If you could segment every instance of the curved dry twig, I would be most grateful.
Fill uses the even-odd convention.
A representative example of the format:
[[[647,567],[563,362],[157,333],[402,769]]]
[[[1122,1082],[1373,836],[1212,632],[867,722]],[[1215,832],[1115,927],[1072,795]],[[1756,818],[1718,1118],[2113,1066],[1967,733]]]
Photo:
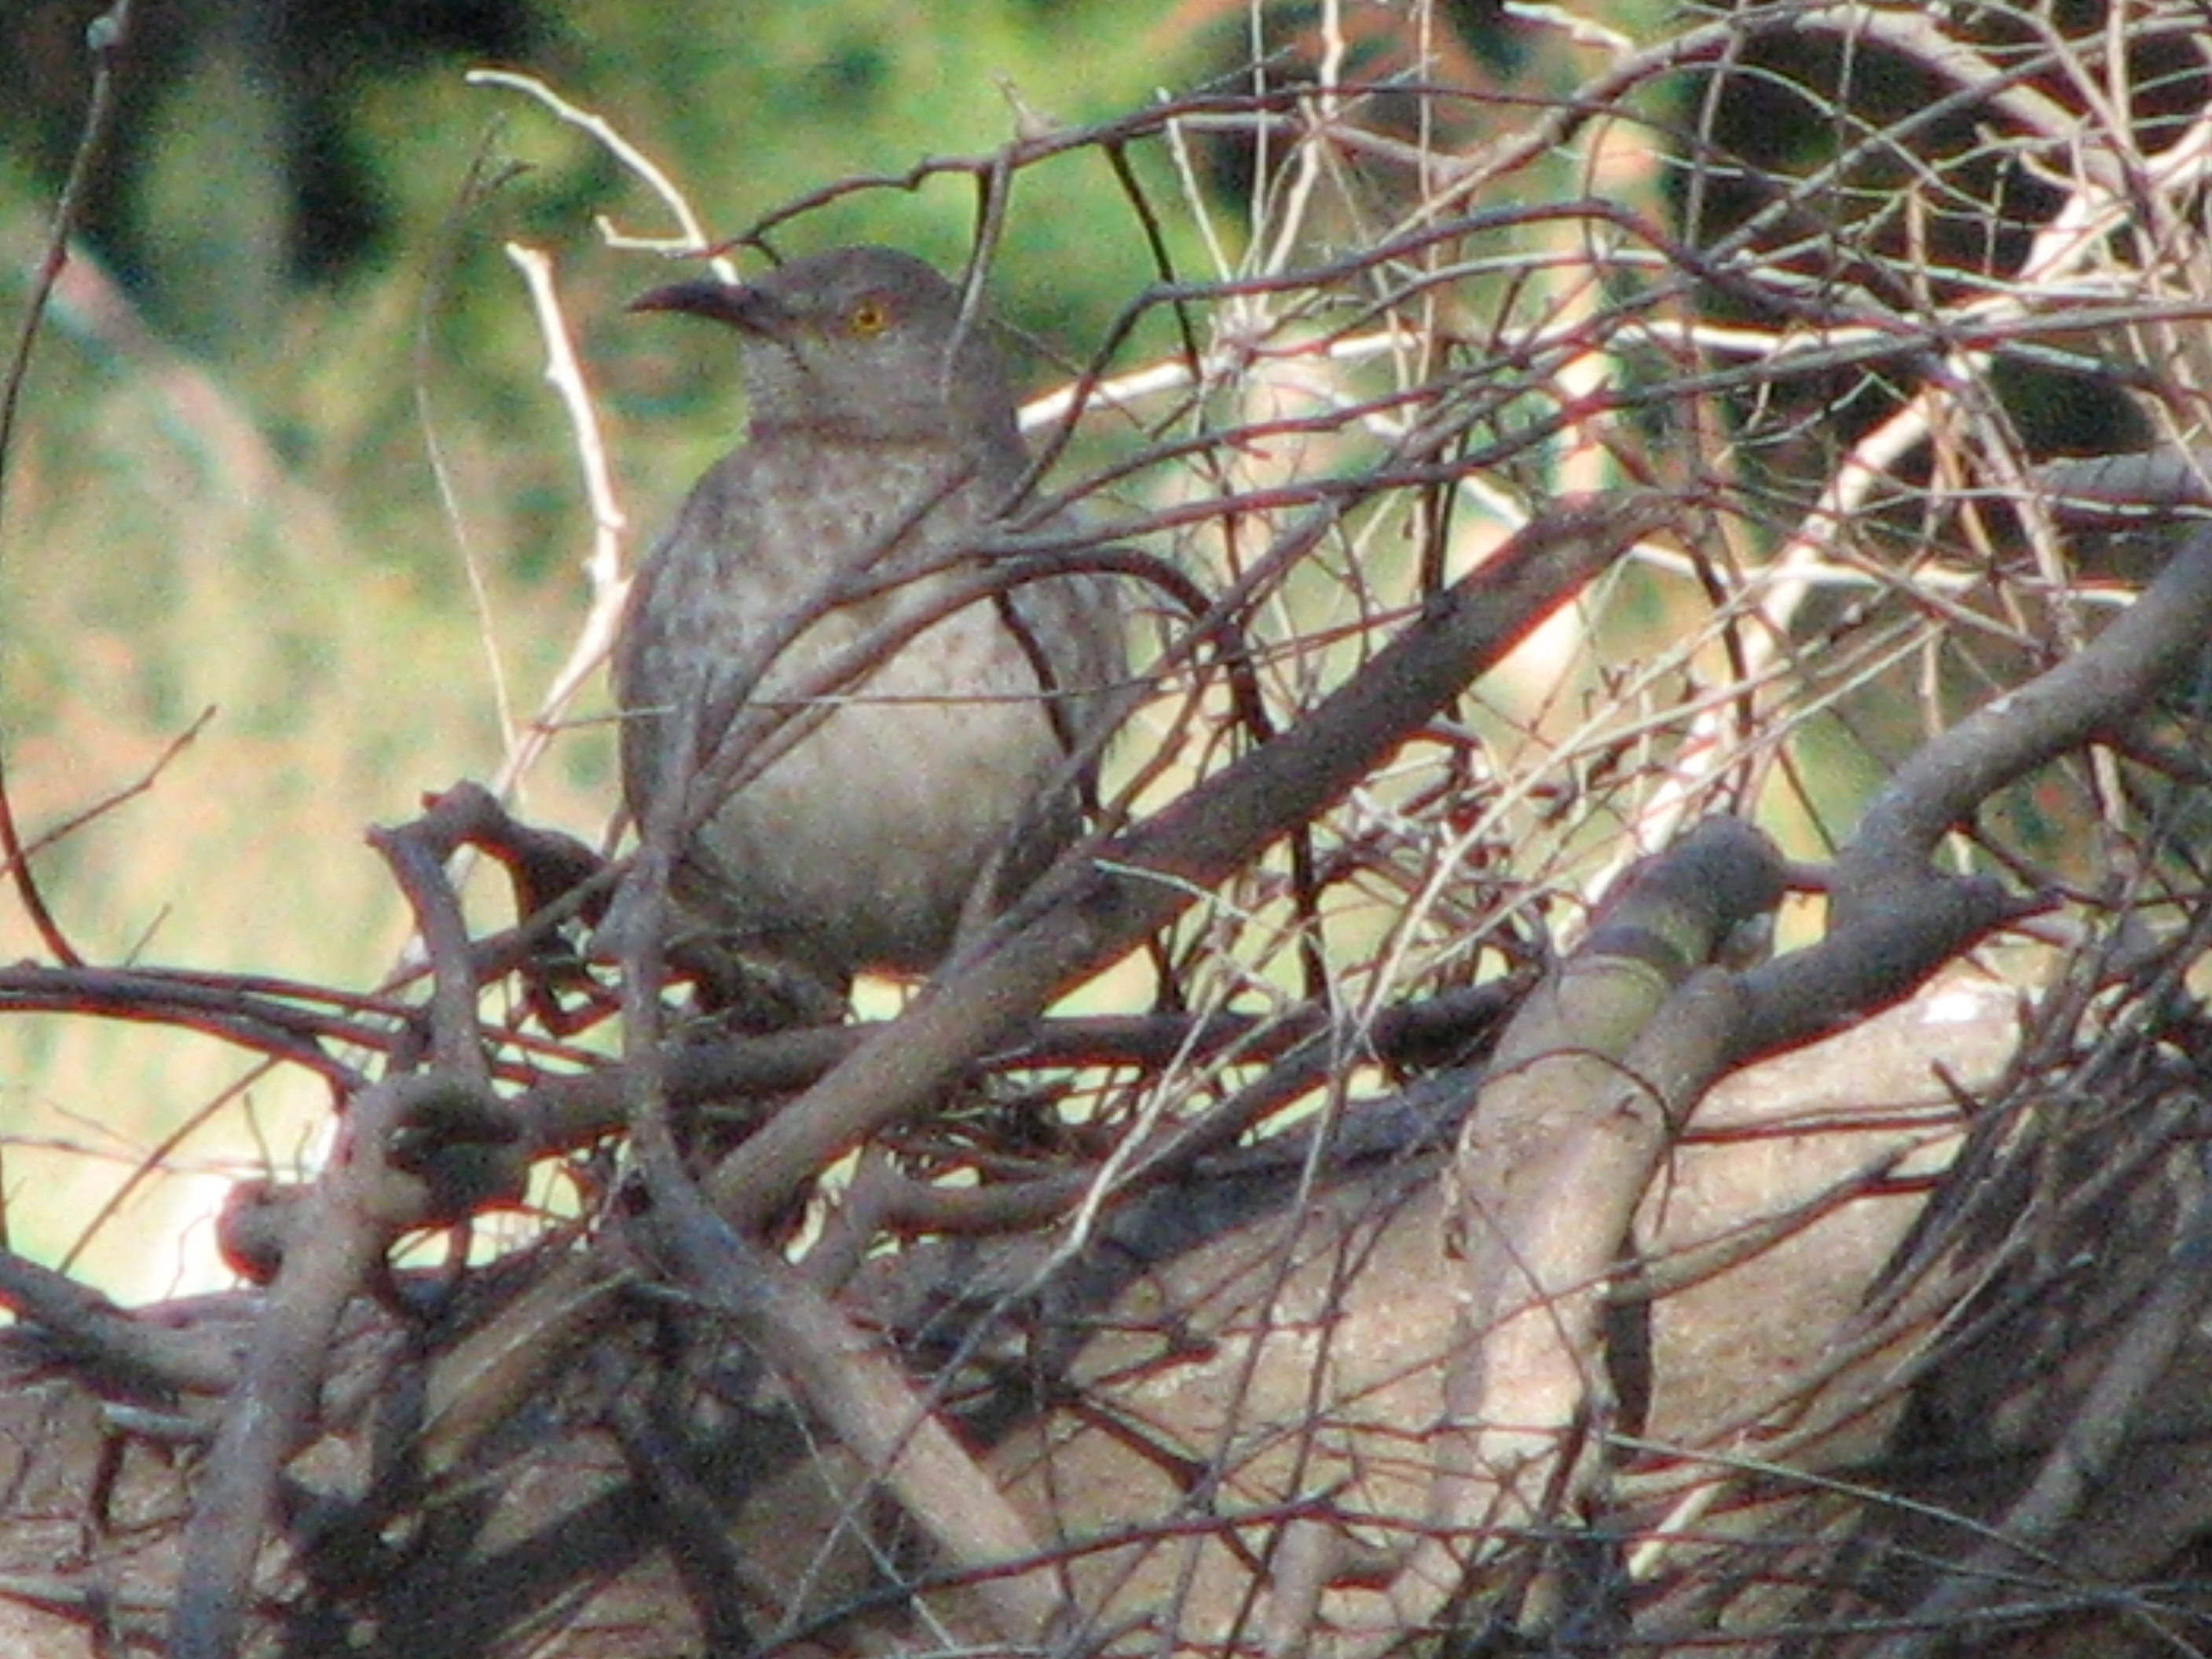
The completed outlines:
[[[52,290],[63,268],[94,162],[107,137],[116,113],[115,75],[117,60],[130,41],[131,0],[115,0],[88,26],[87,36],[94,63],[90,99],[69,176],[58,198],[44,255],[33,276],[24,319],[0,387],[0,505],[4,505],[10,453],[31,357]],[[81,968],[84,962],[61,929],[33,876],[7,787],[4,764],[0,764],[0,863],[48,951],[64,965]]]

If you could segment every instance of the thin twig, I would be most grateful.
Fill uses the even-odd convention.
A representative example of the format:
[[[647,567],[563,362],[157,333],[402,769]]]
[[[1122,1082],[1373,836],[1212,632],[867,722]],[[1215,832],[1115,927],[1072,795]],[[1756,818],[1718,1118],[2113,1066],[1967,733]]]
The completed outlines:
[[[94,165],[109,136],[115,111],[115,65],[130,40],[130,0],[116,0],[87,27],[87,43],[94,64],[91,95],[70,171],[58,200],[46,248],[32,282],[24,319],[0,389],[0,509],[4,507],[12,441],[33,349],[52,292],[68,258],[68,248]],[[35,880],[15,818],[4,771],[4,756],[0,756],[0,866],[10,878],[48,952],[66,966],[82,966],[83,961],[60,928]]]

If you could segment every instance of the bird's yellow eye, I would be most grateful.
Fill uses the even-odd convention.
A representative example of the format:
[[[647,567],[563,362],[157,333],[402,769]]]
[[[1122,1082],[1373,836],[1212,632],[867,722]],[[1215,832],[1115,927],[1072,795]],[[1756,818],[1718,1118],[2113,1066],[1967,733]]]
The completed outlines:
[[[847,327],[850,333],[860,337],[872,337],[884,331],[892,323],[892,313],[888,305],[877,298],[865,298],[855,303],[847,314]]]

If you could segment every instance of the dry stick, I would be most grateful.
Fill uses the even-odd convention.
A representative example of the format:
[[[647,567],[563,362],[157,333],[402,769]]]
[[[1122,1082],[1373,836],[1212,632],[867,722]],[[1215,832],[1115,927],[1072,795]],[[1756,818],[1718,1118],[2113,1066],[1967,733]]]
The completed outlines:
[[[2194,531],[2134,605],[2079,655],[1968,719],[1914,758],[1877,801],[1887,809],[1883,832],[1863,852],[1869,884],[1889,902],[1881,887],[1924,865],[1931,843],[1976,800],[2057,749],[2069,748],[2136,711],[2165,682],[2200,655],[2212,623],[2212,525]],[[2173,1253],[2176,1269],[2136,1314],[2031,1488],[2007,1516],[2002,1530],[2017,1542],[1988,1546],[1945,1580],[1920,1606],[1935,1632],[1979,1606],[1996,1585],[2007,1562],[2049,1541],[2073,1519],[2118,1451],[2144,1392],[2159,1382],[2177,1345],[2195,1325],[2208,1293],[2201,1267],[2212,1236],[2212,1211],[2200,1168]],[[1929,1650],[1924,1634],[1901,1650],[1910,1655]]]
[[[434,806],[429,816],[397,830],[372,829],[368,839],[386,860],[410,904],[434,972],[428,1009],[432,1032],[434,1066],[455,1085],[467,1085],[488,1094],[490,1085],[489,1063],[477,1029],[477,992],[466,924],[453,886],[441,865],[441,857],[459,842],[457,836],[440,836],[441,827],[453,823],[458,813]]]
[[[497,647],[494,604],[440,423],[431,389],[435,357],[434,331],[438,309],[459,262],[466,218],[485,208],[495,193],[521,169],[493,164],[488,143],[472,156],[455,199],[441,222],[416,307],[410,387],[415,419],[423,458],[453,549],[457,556],[475,617],[498,731],[512,748],[514,726],[511,687]]]
[[[1340,1060],[1334,1044],[1311,1038],[1257,1079],[1195,1118],[1144,1133],[1103,1167],[1080,1166],[1021,1181],[951,1188],[887,1171],[878,1194],[878,1226],[892,1232],[993,1235],[1040,1227],[1080,1206],[1095,1211],[1109,1194],[1117,1202],[1190,1170],[1198,1160],[1231,1142],[1255,1121],[1322,1085]]]
[[[592,602],[568,652],[526,726],[518,730],[512,724],[504,682],[499,677],[496,653],[488,646],[506,751],[489,789],[502,805],[518,797],[523,780],[541,759],[587,683],[608,655],[629,591],[621,554],[627,520],[615,495],[605,443],[555,287],[551,260],[539,250],[509,242],[505,250],[528,287],[547,353],[546,380],[559,395],[571,422],[592,527],[592,549],[584,562]],[[489,615],[477,568],[461,530],[459,509],[447,501],[479,612]],[[451,856],[450,877],[456,886],[465,884],[473,867],[473,848],[465,846]],[[417,965],[418,939],[411,937],[401,948],[398,969],[386,984],[395,984]],[[441,491],[451,495],[441,466]]]
[[[1377,766],[1415,729],[1634,542],[1676,515],[1671,499],[1641,491],[1566,500],[1535,519],[1481,568],[1443,593],[1357,677],[1279,738],[1111,842],[1086,866],[1071,860],[939,975],[913,1007],[732,1154],[715,1173],[710,1195],[740,1231],[761,1224],[791,1191],[844,1149],[930,1101],[983,1050],[1073,985],[1180,915],[1294,824],[1308,822]]]
[[[2116,1340],[2110,1356],[2063,1430],[2031,1486],[2015,1503],[1999,1527],[2002,1537],[1984,1544],[1969,1559],[1950,1569],[1914,1610],[1911,1622],[1917,1630],[1895,1648],[1896,1659],[1919,1659],[1950,1644],[1962,1622],[1981,1609],[1994,1592],[2014,1583],[2023,1559],[2040,1564],[2063,1544],[2063,1532],[2080,1521],[2082,1509],[2141,1426],[2142,1407],[2149,1392],[2166,1382],[2173,1355],[2197,1328],[2212,1291],[2212,1276],[2204,1270],[2212,1249],[2212,1176],[2201,1158],[2190,1174],[2170,1267]]]
[[[0,1303],[15,1314],[19,1325],[35,1327],[43,1339],[74,1360],[94,1366],[147,1391],[217,1395],[233,1387],[238,1373],[229,1332],[221,1326],[169,1328],[135,1316],[66,1274],[0,1249]]]
[[[172,1659],[229,1659],[239,1651],[257,1561],[275,1516],[276,1494],[284,1463],[302,1443],[312,1419],[339,1315],[382,1258],[394,1226],[382,1203],[399,1176],[386,1162],[384,1150],[394,1128],[406,1121],[425,1085],[440,1086],[434,1076],[409,1076],[374,1085],[349,1104],[339,1147],[316,1190],[315,1224],[295,1231],[238,1385],[231,1395],[185,1530],[167,1650]]]
[[[1719,1069],[1742,1012],[1735,975],[1704,966],[1723,957],[1737,931],[1771,912],[1784,890],[1780,855],[1759,832],[1730,818],[1712,818],[1630,873],[1581,950],[1525,1000],[1493,1054],[1449,1176],[1462,1291],[1461,1335],[1448,1370],[1446,1395],[1452,1433],[1442,1439],[1425,1531],[1388,1589],[1401,1628],[1430,1626],[1460,1588],[1476,1542],[1488,1529],[1529,1528],[1580,1505],[1559,1500],[1590,1471],[1569,1467],[1574,1430],[1607,1394],[1601,1313],[1638,1207],[1687,1110]]]
[[[1022,1516],[936,1413],[884,1343],[859,1328],[786,1261],[747,1239],[712,1212],[667,1145],[656,1155],[649,1151],[657,1237],[691,1294],[728,1315],[848,1452],[927,1530],[955,1570],[971,1574],[1000,1638],[1024,1651],[1042,1646],[1060,1613],[1061,1600],[1047,1572],[1006,1573],[1008,1563],[1045,1560],[1041,1544]]]
[[[1974,714],[1917,753],[1876,797],[1837,866],[1835,921],[1828,939],[1767,970],[1699,981],[1636,1042],[1610,1082],[1586,1047],[1553,1062],[1601,1071],[1584,1088],[1599,1108],[1584,1134],[1562,1140],[1560,1109],[1537,1112],[1550,1144],[1492,1145],[1522,1128],[1476,1118],[1462,1153],[1461,1177],[1490,1197],[1472,1216],[1480,1229],[1467,1270],[1477,1300],[1466,1374],[1454,1381],[1453,1419],[1466,1425],[1433,1494],[1435,1533],[1417,1549],[1393,1590],[1401,1617],[1417,1624],[1434,1615],[1459,1583],[1468,1530],[1498,1519],[1531,1520],[1523,1479],[1556,1456],[1566,1426],[1593,1385],[1597,1358],[1590,1299],[1621,1239],[1636,1197],[1616,1178],[1653,1154],[1667,1127],[1652,1109],[1687,1107],[1719,1073],[1778,1039],[1816,1035],[1875,999],[1906,991],[1955,946],[2020,908],[1993,883],[1939,877],[1929,864],[1937,842],[1993,791],[2127,717],[2201,652],[2212,623],[2212,526],[2197,531],[2138,602],[2084,651]],[[2056,1498],[2038,1491],[2045,1510],[2058,1507],[2095,1454],[2070,1447],[2048,1474]],[[2150,1351],[2171,1341],[2170,1312],[2138,1326]],[[1498,1091],[1511,1089],[1510,1033],[1492,1070]],[[2113,1389],[2141,1388],[2141,1375],[2114,1362]],[[1628,1199],[1592,1222],[1588,1213],[1601,1193]],[[1549,1387],[1543,1409],[1531,1408],[1529,1378]],[[1571,1112],[1576,1089],[1549,1090]]]
[[[1931,878],[1928,862],[1937,843],[1992,793],[2039,765],[2124,724],[2202,651],[2212,624],[2212,525],[2195,529],[2136,602],[2083,650],[2025,685],[1990,702],[1923,747],[1899,769],[1870,803],[1860,829],[1838,860],[1842,927],[1901,890],[1917,889]]]
[[[1011,1072],[1088,1067],[1155,1068],[1179,1057],[1271,1063],[1269,1075],[1139,1151],[1116,1190],[1162,1177],[1225,1144],[1313,1082],[1312,1068],[1326,1060],[1330,1025],[1324,1012],[1307,1005],[1280,1015],[1115,1016],[1054,1018],[990,1059],[992,1068]],[[366,1086],[362,1075],[322,1054],[318,1040],[389,1049],[398,1037],[356,1021],[263,1000],[220,981],[179,982],[175,977],[112,970],[0,969],[0,1011],[56,1010],[182,1024],[321,1071],[342,1096]],[[728,1099],[789,1096],[811,1086],[868,1040],[875,1025],[850,1025],[679,1043],[651,1058],[677,1110]],[[551,1076],[507,1098],[501,1109],[514,1128],[514,1156],[523,1163],[574,1152],[621,1129],[640,1062],[611,1061],[574,1074]],[[1506,979],[1383,1010],[1360,1034],[1378,1059],[1415,1067],[1478,1047],[1525,987]],[[992,1232],[1044,1221],[1084,1192],[1096,1173],[1087,1170],[988,1188],[901,1188],[886,1220],[893,1228]],[[426,1211],[408,1224],[428,1224],[434,1218]],[[271,994],[308,992],[272,984]]]
[[[660,1553],[690,1602],[698,1626],[699,1651],[710,1655],[758,1653],[763,1646],[745,1613],[749,1605],[773,1604],[781,1589],[773,1573],[749,1559],[708,1487],[682,1456],[683,1449],[660,1404],[623,1393],[611,1402],[606,1431],[621,1449],[635,1486],[650,1500],[654,1528],[663,1538]]]
[[[171,738],[160,752],[135,778],[47,828],[11,855],[27,860],[76,834],[81,830],[135,799],[149,794],[169,768],[196,740],[216,716],[216,706],[208,704],[184,728]]]
[[[33,282],[24,321],[3,380],[0,380],[0,487],[5,486],[8,458],[33,350],[54,288],[68,259],[68,242],[84,198],[92,168],[107,135],[115,106],[114,64],[128,38],[130,0],[116,1],[87,27],[87,40],[94,66],[89,106],[71,168],[58,202],[46,248]],[[82,967],[82,959],[61,931],[32,874],[5,781],[4,765],[0,765],[0,871],[11,876],[21,900],[47,949],[59,963]],[[4,505],[4,487],[0,488],[0,505]]]
[[[1277,1062],[1331,1034],[1327,1012],[1307,1005],[1280,1014],[1249,1015],[1216,1011],[1199,1015],[1056,1017],[989,1057],[992,1069],[1011,1072],[1098,1067],[1156,1069],[1182,1058],[1215,1063],[1233,1052],[1241,1062]],[[653,1062],[665,1067],[672,1105],[680,1109],[717,1100],[796,1093],[812,1085],[870,1039],[878,1024],[857,1024],[681,1043]],[[1380,1060],[1418,1070],[1479,1046],[1526,987],[1520,981],[1500,980],[1384,1010],[1361,1030],[1361,1038]],[[536,1157],[574,1151],[620,1128],[632,1079],[628,1061],[542,1080],[508,1100],[519,1136]],[[1185,1139],[1220,1130],[1222,1140],[1233,1139],[1267,1107],[1253,1097],[1252,1115],[1244,1114],[1239,1097],[1175,1132],[1172,1144],[1143,1154],[1145,1163],[1178,1164],[1209,1148]],[[9,975],[0,969],[0,1007],[7,1004]]]
[[[50,1012],[181,1027],[212,1036],[268,1058],[270,1062],[288,1061],[318,1073],[341,1092],[361,1086],[361,1074],[331,1055],[323,1045],[339,1042],[368,1048],[377,1037],[363,1018],[348,1018],[285,1000],[295,993],[274,982],[228,975],[192,975],[160,969],[44,967],[33,965],[0,968],[0,1012]]]
[[[1854,1018],[1908,994],[1936,964],[2041,904],[2010,893],[1992,878],[1941,876],[1930,864],[1939,842],[1992,794],[2041,765],[2128,723],[2161,687],[2196,661],[2212,630],[2212,524],[2196,528],[2138,599],[2081,652],[1983,707],[1922,747],[1878,791],[1835,865],[1829,934],[1820,943],[1744,975],[1752,1005],[1730,1066],[1816,1039]]]
[[[1303,1659],[1310,1650],[1323,1595],[1344,1554],[1344,1529],[1334,1516],[1299,1516],[1283,1525],[1270,1565],[1267,1595],[1261,1622],[1261,1648],[1267,1659]]]
[[[430,1202],[420,1182],[387,1160],[394,1133],[426,1109],[448,1110],[456,1088],[480,1095],[489,1091],[489,1066],[477,1037],[474,981],[459,902],[439,866],[452,817],[433,814],[401,830],[371,834],[413,904],[435,975],[431,1004],[435,1063],[430,1070],[385,1080],[355,1097],[345,1114],[340,1146],[287,1237],[284,1258],[238,1384],[233,1391],[184,1535],[168,1650],[173,1659],[230,1659],[240,1649],[256,1564],[276,1516],[276,1492],[284,1463],[307,1437],[338,1317],[381,1263],[389,1243]]]
[[[619,234],[604,216],[598,221],[603,239],[612,247],[641,249],[672,255],[710,255],[706,232],[683,193],[650,157],[627,139],[610,119],[562,97],[537,77],[509,70],[480,69],[469,71],[463,78],[469,85],[494,87],[520,93],[538,101],[557,118],[592,136],[618,163],[634,173],[657,196],[679,225],[680,234],[673,239],[641,239]],[[708,261],[716,276],[727,283],[738,281],[735,268],[725,258],[714,254]]]
[[[492,788],[504,802],[535,763],[586,681],[607,654],[629,587],[621,555],[628,520],[617,500],[597,415],[556,288],[551,258],[540,249],[509,241],[504,250],[526,282],[547,353],[545,377],[569,416],[592,526],[592,546],[584,563],[592,601],[583,626],[531,723],[520,736],[508,732],[508,750]],[[605,117],[563,98],[535,76],[512,71],[479,68],[464,76],[469,85],[497,88],[532,98],[558,118],[586,133],[659,199],[680,228],[677,238],[662,240],[627,237],[600,219],[601,236],[611,246],[647,248],[665,253],[708,254],[707,234],[690,204],[669,177]],[[731,261],[714,255],[708,260],[715,275],[726,283],[738,280]]]
[[[505,251],[527,283],[547,351],[546,380],[557,393],[570,419],[592,526],[592,550],[584,561],[592,604],[566,658],[545,691],[538,710],[521,733],[507,732],[507,752],[490,787],[501,802],[511,799],[521,778],[532,769],[590,678],[607,656],[629,590],[623,570],[622,544],[628,523],[616,496],[597,415],[554,287],[551,260],[541,250],[510,242]]]

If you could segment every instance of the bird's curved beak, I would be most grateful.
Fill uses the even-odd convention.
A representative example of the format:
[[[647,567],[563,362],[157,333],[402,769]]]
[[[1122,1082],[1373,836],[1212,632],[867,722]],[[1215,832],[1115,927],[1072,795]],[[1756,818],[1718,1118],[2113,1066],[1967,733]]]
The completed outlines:
[[[633,313],[652,312],[678,313],[709,319],[753,334],[772,334],[786,318],[785,307],[757,288],[725,283],[715,278],[700,278],[653,289],[633,299],[625,308]]]

